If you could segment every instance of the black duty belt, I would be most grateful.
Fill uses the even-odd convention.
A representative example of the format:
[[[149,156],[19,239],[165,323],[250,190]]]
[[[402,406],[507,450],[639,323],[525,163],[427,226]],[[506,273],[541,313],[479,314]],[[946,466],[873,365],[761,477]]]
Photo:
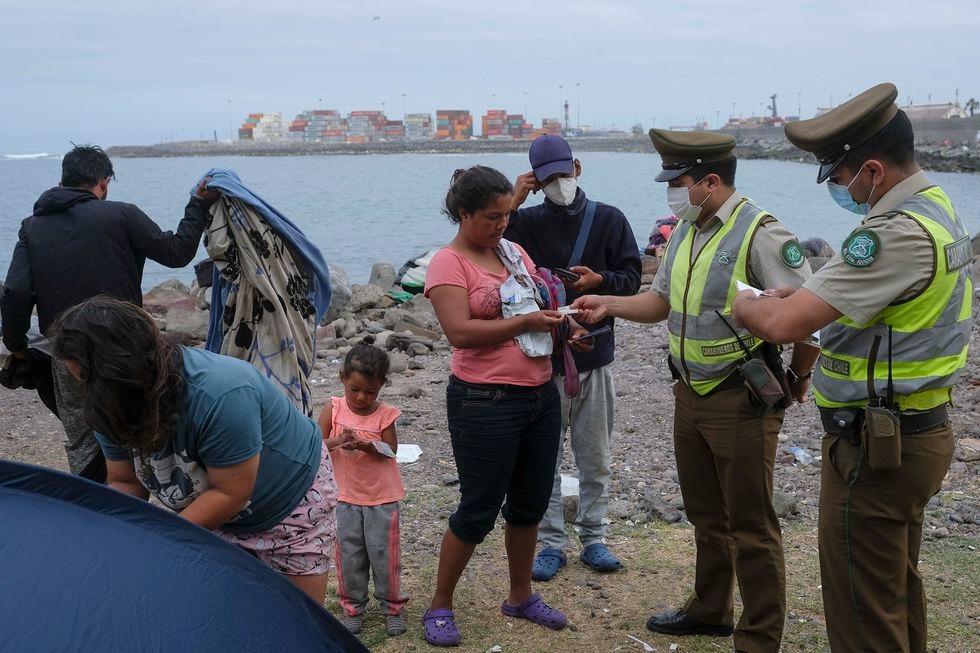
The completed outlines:
[[[723,380],[722,382],[706,394],[705,396],[709,396],[716,393],[737,388],[744,388],[745,384],[742,375],[736,371]]]
[[[855,443],[859,441],[863,423],[863,408],[819,408],[823,428],[827,433],[839,435],[845,439]],[[915,435],[945,424],[948,420],[948,412],[946,406],[942,405],[924,412],[910,413],[904,413],[900,415],[900,427],[902,435]]]

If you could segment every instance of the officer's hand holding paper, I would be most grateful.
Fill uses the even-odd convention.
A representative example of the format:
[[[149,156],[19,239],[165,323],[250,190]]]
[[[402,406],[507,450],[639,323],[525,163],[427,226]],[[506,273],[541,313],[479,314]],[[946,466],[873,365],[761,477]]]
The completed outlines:
[[[780,287],[782,288],[761,290],[743,282],[736,280],[736,286],[739,293],[746,292],[750,292],[756,297],[786,298],[795,293],[797,289],[790,286]],[[810,336],[806,341],[803,341],[799,344],[820,348],[820,339],[819,330]],[[738,324],[737,317],[735,322]]]

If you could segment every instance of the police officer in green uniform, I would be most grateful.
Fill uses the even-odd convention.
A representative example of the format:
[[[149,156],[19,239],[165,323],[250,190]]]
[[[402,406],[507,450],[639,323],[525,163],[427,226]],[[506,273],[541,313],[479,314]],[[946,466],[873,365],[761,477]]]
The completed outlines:
[[[779,290],[771,297],[737,296],[733,309],[737,319],[755,335],[776,342],[790,342],[819,329],[822,349],[813,377],[814,393],[825,429],[819,523],[819,544],[823,596],[829,640],[833,651],[926,652],[925,598],[918,563],[924,506],[939,490],[952,458],[953,435],[946,408],[966,360],[972,317],[972,251],[969,236],[945,192],[931,183],[915,163],[913,131],[908,116],[895,105],[897,90],[893,84],[880,84],[819,117],[786,125],[786,135],[795,146],[815,154],[820,163],[817,183],[826,181],[833,200],[842,207],[864,217],[835,256],[797,291]]]
[[[664,163],[656,181],[666,182],[668,204],[679,219],[650,292],[628,297],[586,295],[574,303],[588,322],[610,316],[641,322],[668,321],[671,366],[675,379],[674,445],[679,479],[688,518],[694,524],[697,551],[695,587],[682,609],[651,616],[647,625],[652,631],[674,635],[700,634],[726,636],[733,634],[736,649],[753,652],[779,651],[785,615],[784,564],[780,526],[771,501],[775,455],[784,407],[767,407],[751,397],[738,368],[745,360],[762,356],[763,342],[736,327],[730,316],[738,281],[759,288],[801,286],[811,273],[799,241],[773,217],[735,189],[735,141],[731,136],[708,132],[679,132],[655,129],[649,134]],[[809,374],[818,350],[812,347],[794,348],[790,392],[801,401],[807,393]],[[744,607],[738,623],[734,625],[733,588],[737,577]],[[782,375],[781,363],[773,364]]]

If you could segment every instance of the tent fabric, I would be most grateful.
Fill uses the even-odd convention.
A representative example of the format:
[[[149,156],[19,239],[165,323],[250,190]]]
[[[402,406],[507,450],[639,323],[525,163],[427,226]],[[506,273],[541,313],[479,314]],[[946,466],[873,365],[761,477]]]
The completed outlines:
[[[0,539],[0,614],[4,623],[0,651],[181,651],[211,653],[219,651],[310,652],[368,651],[335,618],[284,578],[247,553],[170,512],[88,480],[44,468],[0,460],[0,520],[5,535]]]

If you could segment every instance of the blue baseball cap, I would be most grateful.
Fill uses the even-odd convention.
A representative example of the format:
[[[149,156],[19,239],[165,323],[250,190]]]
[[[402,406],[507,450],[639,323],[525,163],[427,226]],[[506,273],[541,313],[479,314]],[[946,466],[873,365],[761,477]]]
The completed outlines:
[[[570,146],[565,139],[560,136],[545,134],[535,139],[530,146],[529,158],[535,177],[539,183],[556,174],[565,174],[570,175],[574,174],[574,160]]]

